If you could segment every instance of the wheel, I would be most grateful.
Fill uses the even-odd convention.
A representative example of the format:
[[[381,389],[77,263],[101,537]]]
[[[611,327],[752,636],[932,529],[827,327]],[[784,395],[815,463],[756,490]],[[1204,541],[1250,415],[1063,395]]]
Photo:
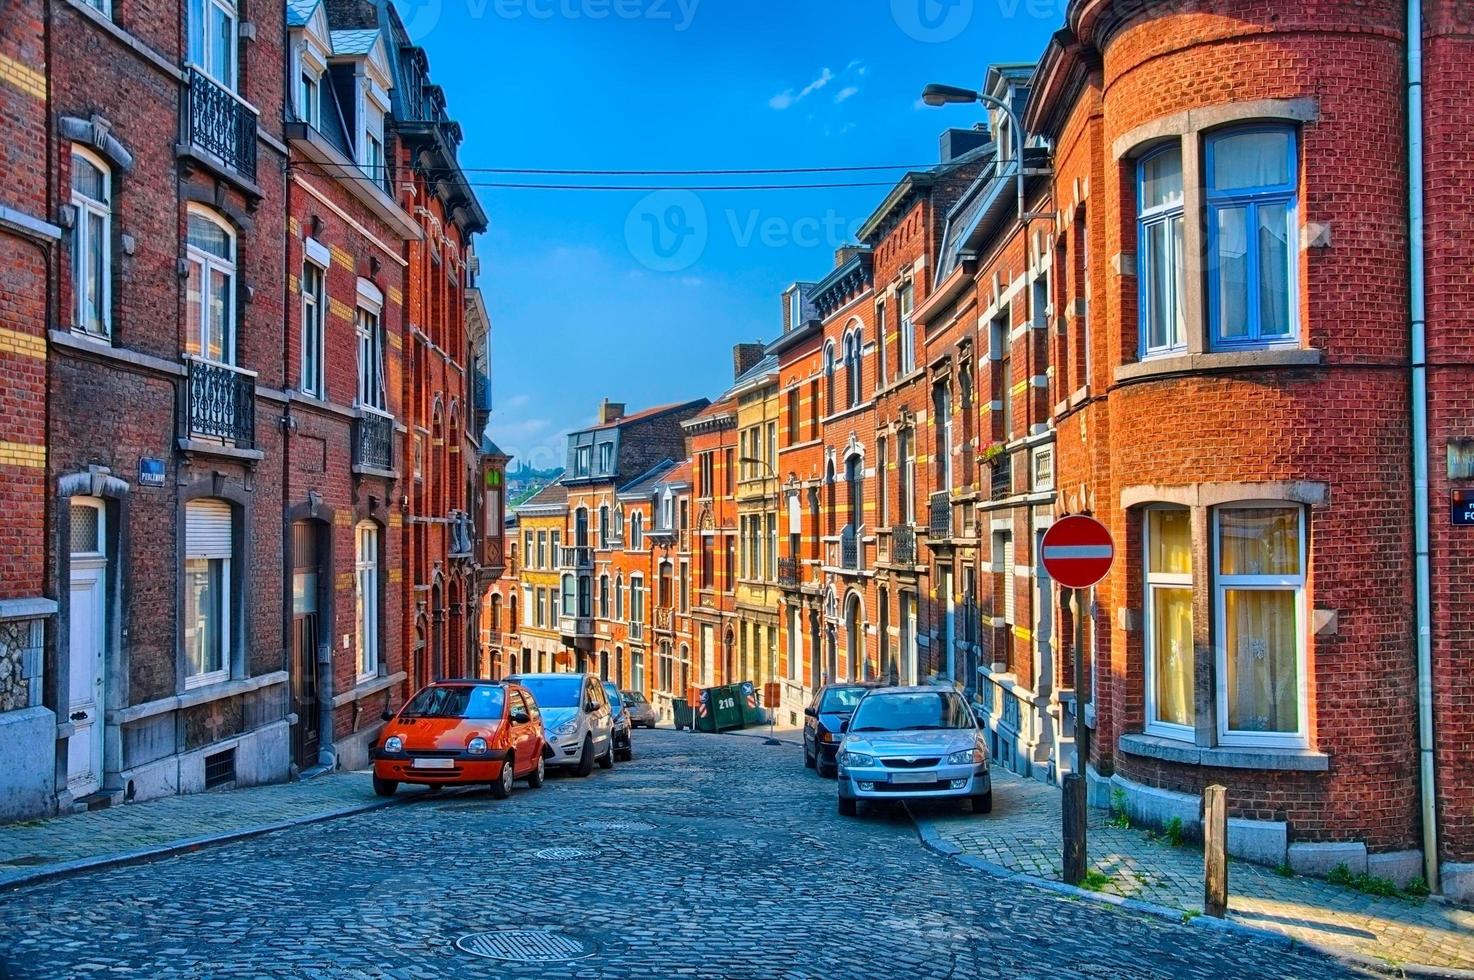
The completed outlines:
[[[535,769],[526,776],[526,781],[529,788],[536,789],[541,787],[545,780],[545,760],[539,752],[537,763]]]
[[[857,800],[842,797],[838,797],[837,802],[838,813],[843,816],[854,817],[858,815]]]
[[[617,754],[617,758],[621,761],[627,762],[633,760],[633,752],[632,745],[622,748]]]
[[[515,778],[514,763],[513,755],[509,754],[503,763],[500,776],[497,781],[491,784],[491,792],[493,797],[497,799],[505,799],[510,796]]]
[[[586,735],[575,771],[576,776],[587,777],[592,771],[594,762],[592,736]]]
[[[598,760],[599,767],[606,770],[612,769],[615,763],[615,755],[614,742],[612,734],[607,745],[605,753]]]
[[[813,754],[811,754],[807,743],[805,743],[804,750],[804,764],[806,768],[812,769],[816,768],[816,760]]]
[[[821,756],[816,759],[816,770],[821,777],[828,779],[836,778],[837,772],[837,765],[833,763],[828,763],[823,760]]]
[[[990,813],[992,806],[992,794],[990,789],[988,792],[971,797],[972,812],[979,815]]]
[[[373,779],[373,788],[377,796],[386,797],[391,797],[396,793],[399,783],[394,780],[382,779],[376,776]]]

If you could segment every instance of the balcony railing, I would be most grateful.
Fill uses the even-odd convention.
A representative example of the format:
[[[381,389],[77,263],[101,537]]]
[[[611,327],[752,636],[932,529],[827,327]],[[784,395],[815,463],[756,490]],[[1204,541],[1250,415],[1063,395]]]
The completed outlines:
[[[857,532],[853,525],[848,525],[841,531],[840,546],[840,562],[842,568],[856,570],[860,567],[859,562],[859,544]]]
[[[644,623],[637,621],[630,621],[627,625],[627,632],[630,640],[642,640],[644,636]]]
[[[393,445],[394,423],[391,417],[365,411],[354,423],[354,464],[382,470],[391,470],[393,466]]]
[[[898,525],[891,528],[889,557],[893,563],[904,565],[914,565],[916,561],[916,537],[914,528],[909,525]]]
[[[592,570],[594,548],[586,546],[576,547],[565,547],[561,549],[560,567],[573,570]]]
[[[1004,499],[1012,495],[1012,478],[1013,474],[1012,457],[1006,454],[993,460],[990,489],[990,499],[995,500]]]
[[[470,514],[457,510],[450,513],[449,518],[450,541],[449,551],[452,557],[469,557],[473,552],[474,524]]]
[[[592,616],[568,616],[564,615],[559,617],[559,630],[562,635],[573,637],[586,637],[594,635],[594,622]]]
[[[188,385],[185,429],[187,437],[219,440],[238,449],[255,450],[255,379],[252,374],[233,367],[190,358],[188,362]]]
[[[257,171],[257,114],[234,94],[195,68],[190,68],[184,116],[187,143],[214,156],[226,166],[254,183]]]
[[[945,539],[952,537],[952,511],[949,492],[941,491],[931,495],[929,503],[929,536],[934,539]]]
[[[780,558],[778,562],[778,582],[780,586],[791,588],[797,588],[801,581],[801,564],[799,560],[794,558]]]

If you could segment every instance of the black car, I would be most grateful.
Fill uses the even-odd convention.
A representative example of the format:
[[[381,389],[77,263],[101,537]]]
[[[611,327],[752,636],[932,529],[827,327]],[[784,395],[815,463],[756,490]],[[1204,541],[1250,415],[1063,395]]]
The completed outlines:
[[[804,762],[807,767],[816,768],[820,776],[831,778],[836,775],[836,754],[841,739],[840,724],[849,719],[860,699],[867,691],[879,686],[873,683],[837,683],[823,686],[818,689],[812,702],[804,709],[805,719],[803,733]]]

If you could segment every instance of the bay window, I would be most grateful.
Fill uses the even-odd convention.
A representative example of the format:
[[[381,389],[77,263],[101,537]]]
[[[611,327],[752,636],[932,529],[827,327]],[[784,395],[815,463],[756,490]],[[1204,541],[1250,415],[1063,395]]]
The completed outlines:
[[[1146,155],[1138,164],[1138,271],[1142,356],[1149,356],[1180,351],[1186,349],[1184,304],[1185,280],[1184,249],[1184,196],[1181,146],[1175,143]]]
[[[206,210],[193,208],[188,212],[186,257],[187,277],[186,351],[190,354],[220,364],[235,365],[235,338],[236,244],[234,232],[224,220]]]
[[[1186,508],[1163,507],[1146,511],[1146,544],[1145,631],[1148,718],[1147,731],[1192,740],[1194,720],[1194,653],[1192,552],[1190,511]]]
[[[72,151],[71,200],[75,213],[71,236],[74,307],[74,326],[83,331],[105,337],[110,333],[111,244],[111,177],[109,168],[98,157],[75,145]]]
[[[1288,126],[1238,128],[1210,136],[1206,143],[1206,201],[1209,256],[1209,297],[1210,343],[1216,348],[1238,348],[1297,342],[1297,305],[1295,301],[1297,172],[1295,134]]]

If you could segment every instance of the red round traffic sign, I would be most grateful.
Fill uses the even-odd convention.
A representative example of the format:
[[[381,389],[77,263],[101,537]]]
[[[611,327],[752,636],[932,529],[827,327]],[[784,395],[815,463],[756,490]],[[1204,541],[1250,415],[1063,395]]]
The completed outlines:
[[[1110,570],[1114,556],[1114,545],[1109,530],[1095,518],[1080,515],[1064,517],[1052,525],[1046,533],[1041,544],[1043,564],[1050,577],[1064,588],[1085,589],[1092,587],[1104,578]]]

